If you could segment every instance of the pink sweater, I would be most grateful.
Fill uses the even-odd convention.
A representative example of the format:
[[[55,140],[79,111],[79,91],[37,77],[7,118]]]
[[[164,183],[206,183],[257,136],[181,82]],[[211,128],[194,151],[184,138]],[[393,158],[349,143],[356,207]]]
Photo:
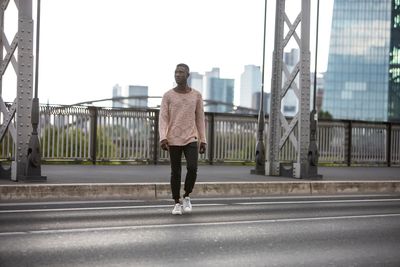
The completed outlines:
[[[167,139],[169,145],[182,146],[192,142],[198,142],[198,141],[206,143],[205,130],[205,120],[202,95],[199,92],[193,89],[187,93],[179,93],[171,89],[164,94],[161,105],[159,120],[159,129],[160,141]]]

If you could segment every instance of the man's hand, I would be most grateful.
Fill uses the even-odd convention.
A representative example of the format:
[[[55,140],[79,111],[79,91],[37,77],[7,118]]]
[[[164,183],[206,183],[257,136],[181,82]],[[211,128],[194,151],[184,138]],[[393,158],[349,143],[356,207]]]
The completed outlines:
[[[201,142],[200,145],[199,153],[202,154],[204,154],[206,151],[206,143]]]
[[[169,150],[168,141],[169,140],[165,139],[161,141],[160,144],[162,149],[166,151]]]

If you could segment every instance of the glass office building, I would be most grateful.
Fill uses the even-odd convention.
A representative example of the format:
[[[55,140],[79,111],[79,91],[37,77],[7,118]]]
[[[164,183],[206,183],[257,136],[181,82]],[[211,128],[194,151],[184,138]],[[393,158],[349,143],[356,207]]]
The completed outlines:
[[[389,121],[400,122],[400,0],[393,0],[392,4],[391,21],[391,27],[390,50],[389,73]]]
[[[209,79],[209,93],[208,97],[206,101],[205,111],[210,112],[220,112],[224,113],[231,112],[234,102],[234,79],[224,79],[213,77]]]
[[[322,110],[327,111],[336,119],[343,119],[377,121],[400,121],[399,100],[399,64],[400,60],[399,47],[399,32],[400,18],[398,13],[400,0],[335,0],[333,12],[328,65],[325,80],[325,89]]]

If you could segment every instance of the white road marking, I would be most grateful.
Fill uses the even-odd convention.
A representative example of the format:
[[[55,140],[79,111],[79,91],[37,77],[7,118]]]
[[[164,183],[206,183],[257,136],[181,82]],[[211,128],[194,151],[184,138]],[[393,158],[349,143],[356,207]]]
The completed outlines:
[[[233,204],[240,205],[264,205],[285,204],[309,204],[330,203],[352,203],[373,202],[395,202],[400,201],[400,197],[396,199],[363,199],[355,200],[357,199],[351,200],[316,200],[302,201],[304,200],[298,201],[284,201],[264,202],[247,202],[235,203]]]
[[[323,194],[325,195],[295,195],[273,196],[253,196],[239,197],[201,197],[194,199],[197,201],[220,201],[255,200],[268,200],[291,199],[329,199],[333,198],[337,199],[350,198],[358,198],[363,197],[361,198],[375,197],[379,198],[380,197],[399,197],[399,194],[361,194],[363,195],[357,194],[347,194],[339,195],[335,194],[329,195]],[[168,201],[171,199],[160,199],[159,200]]]
[[[146,201],[144,200],[97,200],[89,201],[85,200],[87,201],[55,201],[43,202],[45,201],[39,202],[18,202],[0,203],[0,206],[6,206],[4,207],[11,206],[27,206],[46,205],[46,206],[53,205],[76,204],[96,204],[117,203],[142,203]]]
[[[247,200],[267,200],[290,199],[316,199],[333,198],[337,199],[350,198],[354,197],[359,198],[360,194],[352,194],[338,195],[333,194],[331,195],[316,195],[276,196],[237,197],[219,197],[215,198],[209,197],[202,197],[196,198],[196,201],[224,201]],[[72,200],[66,201],[49,201],[27,202],[8,202],[0,203],[0,207],[25,206],[36,206],[40,205],[45,206],[55,205],[72,204],[91,204],[114,203],[143,203],[147,200],[132,200],[126,199],[124,200],[90,200],[76,201]],[[370,197],[398,197],[400,194],[364,194],[362,196],[363,198]],[[170,201],[169,197],[164,199],[158,199],[158,201]]]
[[[400,198],[392,198],[388,199],[384,198],[385,199],[352,199],[330,200],[307,200],[285,201],[256,201],[240,202],[229,204],[205,203],[198,203],[195,205],[199,207],[208,206],[216,206],[239,205],[269,205],[290,204],[294,204],[298,205],[305,204],[315,204],[338,203],[354,203],[377,202],[395,202],[400,201]],[[172,206],[169,204],[164,204],[160,205],[151,205],[129,206],[120,206],[102,207],[62,208],[47,208],[25,209],[20,209],[0,210],[0,214],[11,213],[22,213],[45,212],[75,211],[105,210],[132,209],[139,209],[162,208],[168,208]],[[91,201],[86,203],[92,203]]]
[[[129,209],[140,209],[161,208],[171,208],[174,206],[171,204],[167,205],[154,205],[132,206],[123,206],[101,207],[96,207],[74,208],[46,208],[42,209],[40,208],[36,209],[6,210],[0,210],[0,214],[11,213],[23,213],[44,212],[51,212],[72,211],[80,211],[101,210],[108,210]],[[213,204],[209,203],[211,204],[198,204],[194,205],[197,207],[208,206],[225,206],[228,204]]]
[[[394,214],[375,214],[363,215],[341,216],[313,217],[289,218],[273,219],[257,220],[235,221],[213,222],[174,224],[146,225],[127,226],[105,227],[81,228],[64,229],[42,230],[23,231],[13,232],[4,232],[0,233],[0,237],[2,236],[23,235],[46,234],[80,233],[102,231],[116,231],[127,230],[150,229],[155,229],[185,227],[209,226],[230,225],[262,224],[289,222],[325,221],[334,220],[365,219],[376,218],[400,217],[400,214],[396,213]]]

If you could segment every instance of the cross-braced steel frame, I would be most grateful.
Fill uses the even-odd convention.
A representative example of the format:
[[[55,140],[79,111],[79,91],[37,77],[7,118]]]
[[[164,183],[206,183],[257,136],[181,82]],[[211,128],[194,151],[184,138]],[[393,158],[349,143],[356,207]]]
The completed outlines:
[[[1,73],[0,88],[0,108],[3,118],[3,122],[0,128],[0,141],[4,138],[7,128],[11,135],[15,146],[15,156],[12,180],[17,180],[21,177],[25,176],[27,163],[27,152],[32,130],[31,117],[31,113],[33,94],[33,33],[32,4],[32,0],[14,0],[15,4],[18,10],[18,29],[14,37],[11,41],[7,39],[4,29],[4,15],[11,1],[7,0],[1,0],[0,5],[0,25],[1,29],[0,44],[0,69]],[[10,63],[16,74],[17,80],[16,97],[12,105],[7,107],[2,97],[3,85],[3,77],[8,67],[10,67]],[[3,56],[3,50],[7,52]],[[15,123],[11,123],[14,117]]]
[[[290,142],[295,149],[297,157],[291,169],[291,175],[296,178],[308,178],[316,176],[315,151],[310,151],[310,0],[301,0],[301,9],[295,20],[291,22],[285,10],[286,0],[276,0],[275,35],[271,89],[271,103],[270,118],[268,132],[269,137],[266,170],[267,175],[279,176],[283,176],[284,169],[279,158],[280,153],[286,142]],[[299,110],[297,114],[289,120],[285,117],[281,111],[281,104],[289,89],[293,90],[298,100],[299,106]],[[300,59],[290,72],[288,67],[283,60],[284,50],[291,39],[294,39],[298,46],[300,51]],[[284,32],[286,23],[288,30],[286,34]],[[300,28],[300,36],[298,33],[298,28]]]

